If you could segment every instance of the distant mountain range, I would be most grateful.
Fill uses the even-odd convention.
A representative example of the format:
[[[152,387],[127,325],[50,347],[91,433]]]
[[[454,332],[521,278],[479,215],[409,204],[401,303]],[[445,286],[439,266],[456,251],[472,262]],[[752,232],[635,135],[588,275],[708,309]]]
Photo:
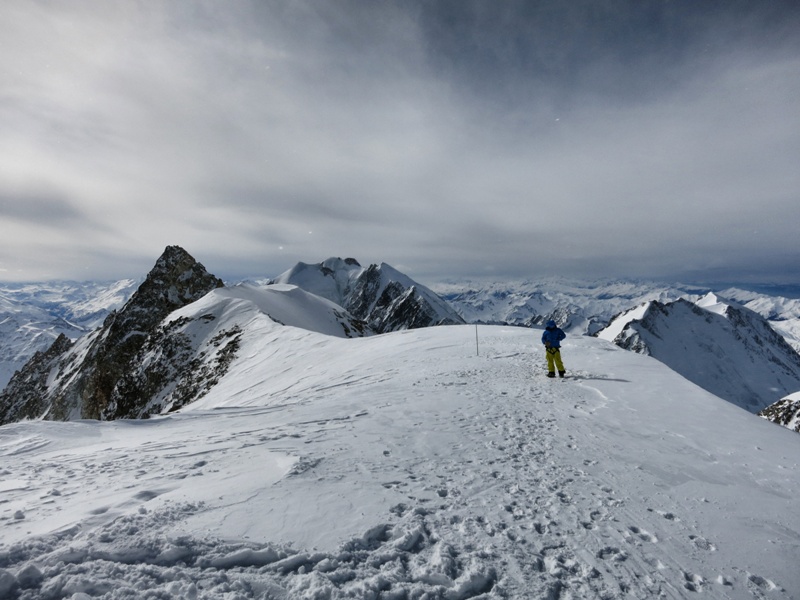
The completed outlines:
[[[61,334],[74,340],[98,327],[112,310],[119,308],[125,303],[141,281],[127,279],[113,282],[55,282],[0,285],[0,388],[4,387],[16,370],[20,368],[38,351],[47,350]]]
[[[607,326],[610,320],[620,313],[651,301],[666,303],[682,298],[694,303],[711,291],[758,313],[796,349],[800,352],[800,299],[773,296],[732,287],[720,290],[681,284],[669,284],[647,281],[619,280],[578,281],[562,278],[544,278],[535,281],[485,282],[453,282],[436,285],[432,288],[457,310],[467,322],[476,323],[520,325],[524,326],[541,325],[550,319],[555,320],[561,327],[574,333],[593,335]]]
[[[26,418],[136,418],[177,409],[195,401],[221,382],[235,365],[238,349],[244,336],[269,334],[270,329],[287,325],[340,337],[365,336],[401,330],[469,322],[537,326],[552,318],[573,335],[594,334],[627,349],[655,357],[703,388],[754,413],[800,389],[800,358],[792,346],[800,339],[800,302],[731,288],[726,299],[695,287],[624,281],[579,283],[562,280],[500,284],[442,284],[433,291],[386,264],[363,266],[355,259],[330,258],[317,264],[299,263],[273,280],[227,287],[180,247],[168,247],[144,280],[97,284],[41,284],[1,288],[3,363],[10,380],[0,396],[0,424]],[[784,402],[776,421],[793,428],[790,412],[797,403]]]

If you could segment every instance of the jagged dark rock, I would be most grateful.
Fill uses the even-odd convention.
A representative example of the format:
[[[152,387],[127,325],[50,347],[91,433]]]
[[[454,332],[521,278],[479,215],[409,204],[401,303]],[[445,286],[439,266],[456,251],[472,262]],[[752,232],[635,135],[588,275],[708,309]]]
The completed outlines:
[[[1,397],[3,422],[15,421],[25,417],[45,417],[49,419],[62,420],[76,417],[96,419],[113,419],[136,414],[140,404],[146,403],[158,377],[151,373],[146,378],[135,377],[137,355],[165,317],[177,309],[197,300],[212,290],[224,286],[223,282],[211,274],[187,252],[178,246],[168,246],[139,288],[120,310],[109,315],[100,328],[79,342],[80,352],[61,344],[47,351],[48,361],[28,362],[19,376],[30,383],[24,390],[19,386],[11,388]],[[48,387],[45,383],[57,365],[55,379]]]
[[[146,418],[167,409],[172,412],[202,397],[225,375],[239,348],[242,332],[238,326],[221,331],[211,339],[205,349],[196,349],[184,330],[196,320],[208,325],[212,319],[205,318],[193,319],[181,317],[160,326],[149,337],[132,362],[137,368],[128,370],[115,388],[105,416],[109,418]]]
[[[212,275],[185,250],[177,246],[168,246],[146,279],[120,311],[109,315],[104,324],[97,343],[91,348],[84,363],[85,377],[81,378],[84,384],[80,394],[83,418],[120,418],[130,412],[131,392],[127,393],[118,411],[111,414],[106,409],[111,402],[114,389],[120,381],[128,363],[143,345],[147,337],[164,318],[175,310],[195,301],[212,290],[225,285],[221,280]]]
[[[800,433],[800,396],[796,393],[765,408],[757,414],[761,417],[787,428]]]
[[[36,352],[23,369],[17,371],[0,395],[0,425],[25,419],[37,418],[45,414],[47,407],[47,384],[48,376],[57,364],[59,360],[72,346],[73,342],[63,334],[60,334],[53,343],[48,350]]]

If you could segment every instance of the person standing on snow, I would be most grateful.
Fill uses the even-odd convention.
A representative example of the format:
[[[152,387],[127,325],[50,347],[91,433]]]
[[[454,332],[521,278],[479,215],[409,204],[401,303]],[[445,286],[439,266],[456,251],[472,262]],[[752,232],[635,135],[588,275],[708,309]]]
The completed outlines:
[[[548,377],[555,377],[555,369],[558,368],[559,377],[564,377],[565,373],[565,369],[560,354],[560,342],[567,336],[556,324],[554,320],[549,320],[546,324],[546,328],[542,336],[542,342],[545,347],[548,369]]]

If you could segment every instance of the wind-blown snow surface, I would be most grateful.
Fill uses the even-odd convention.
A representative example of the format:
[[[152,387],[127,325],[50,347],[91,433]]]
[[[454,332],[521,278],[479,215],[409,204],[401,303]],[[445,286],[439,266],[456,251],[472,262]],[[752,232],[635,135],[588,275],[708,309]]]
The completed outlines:
[[[0,427],[0,598],[16,589],[20,598],[152,597],[165,598],[446,598],[688,598],[797,598],[800,588],[800,511],[800,436],[750,414],[698,388],[653,359],[625,351],[597,338],[569,337],[562,352],[572,378],[546,379],[536,330],[480,326],[478,356],[474,326],[430,328],[355,339],[335,338],[275,325],[275,330],[242,343],[241,359],[207,396],[181,413],[144,421],[19,423]]]

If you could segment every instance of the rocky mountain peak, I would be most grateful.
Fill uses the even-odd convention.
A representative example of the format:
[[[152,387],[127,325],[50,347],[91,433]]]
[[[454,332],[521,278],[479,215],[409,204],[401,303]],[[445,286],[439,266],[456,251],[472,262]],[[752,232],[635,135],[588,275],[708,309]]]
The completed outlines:
[[[144,281],[120,313],[144,307],[151,309],[158,307],[166,311],[161,318],[173,310],[195,301],[213,289],[225,286],[222,281],[210,273],[186,251],[178,246],[168,246],[156,262]]]
[[[224,283],[218,278],[211,274],[185,250],[178,246],[168,246],[142,284],[118,313],[113,313],[107,318],[97,342],[90,351],[84,364],[87,375],[86,385],[81,394],[84,417],[99,418],[109,402],[112,392],[127,364],[136,354],[152,331],[170,313],[199,299],[214,289],[224,287]]]
[[[120,310],[109,314],[101,328],[90,334],[82,344],[80,351],[73,351],[60,340],[46,354],[47,361],[57,372],[56,378],[45,384],[52,370],[27,364],[20,377],[28,380],[30,389],[41,391],[47,389],[45,401],[40,399],[35,406],[28,402],[14,404],[16,413],[33,416],[41,416],[40,407],[47,405],[47,417],[56,419],[81,418],[117,418],[130,408],[114,400],[120,393],[118,389],[124,374],[130,371],[138,352],[165,317],[175,310],[194,302],[213,290],[225,286],[221,280],[210,273],[180,246],[168,246],[137,290]],[[124,395],[129,404],[139,401],[135,390]],[[16,420],[16,415],[5,415],[5,420]]]

